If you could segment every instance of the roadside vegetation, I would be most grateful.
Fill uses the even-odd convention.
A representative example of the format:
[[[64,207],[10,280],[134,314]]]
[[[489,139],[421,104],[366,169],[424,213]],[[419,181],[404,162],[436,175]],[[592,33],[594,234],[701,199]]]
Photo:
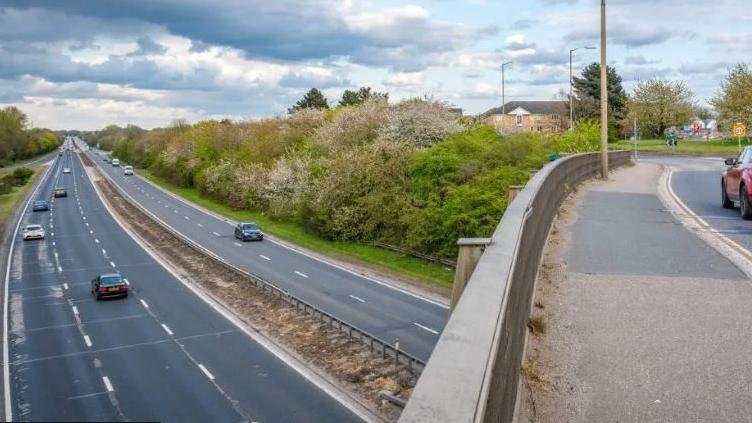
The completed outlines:
[[[240,220],[255,219],[270,233],[323,253],[338,253],[377,264],[448,284],[452,273],[433,265],[440,270],[416,270],[418,260],[400,261],[399,255],[363,245],[374,240],[438,257],[455,258],[458,237],[490,236],[507,206],[508,186],[526,183],[531,169],[541,168],[553,151],[564,153],[593,150],[598,144],[598,125],[583,120],[576,132],[556,135],[524,134],[503,138],[477,118],[459,118],[443,104],[427,99],[414,99],[388,104],[387,95],[364,89],[350,93],[341,105],[328,109],[317,93],[310,93],[290,110],[289,116],[251,121],[205,121],[190,125],[178,121],[168,128],[145,131],[139,128],[110,126],[101,131],[81,134],[90,144],[112,151],[113,155],[148,171],[147,175],[160,184],[208,208]]]
[[[705,141],[701,140],[678,140],[677,146],[675,150],[670,149],[666,144],[666,139],[651,139],[647,140],[637,140],[637,152],[685,155],[710,156],[724,157],[725,158],[738,156],[739,152],[739,144],[736,139],[714,140]],[[634,141],[630,140],[624,140],[610,144],[610,148],[615,149],[634,150]],[[742,148],[748,145],[752,145],[749,138],[743,138],[741,141]]]
[[[29,190],[34,185],[32,182],[39,171],[22,167],[10,172],[0,172],[0,240],[4,233],[8,219],[9,219]]]
[[[28,116],[19,109],[11,106],[0,109],[0,167],[11,165],[17,162],[55,150],[61,143],[60,137],[50,130],[38,128],[29,128]]]

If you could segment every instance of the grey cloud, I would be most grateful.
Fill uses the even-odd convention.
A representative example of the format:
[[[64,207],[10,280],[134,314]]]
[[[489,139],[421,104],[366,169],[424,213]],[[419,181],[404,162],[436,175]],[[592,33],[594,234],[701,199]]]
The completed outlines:
[[[624,25],[617,22],[610,30],[608,36],[614,43],[630,47],[639,47],[661,43],[666,41],[677,34],[668,29],[659,27],[644,27],[632,25]],[[591,29],[578,29],[570,32],[564,35],[564,40],[570,42],[594,42],[599,40],[600,34],[599,29],[595,28]]]
[[[625,62],[626,65],[643,65],[656,64],[661,62],[661,60],[649,60],[644,57],[644,56],[638,55],[640,56],[632,56],[626,57]]]
[[[350,86],[353,83],[347,79],[339,77],[335,75],[317,75],[307,74],[304,72],[293,72],[283,77],[279,82],[280,86],[294,88],[303,88],[307,89],[312,87],[316,87],[320,89],[324,89],[336,87]]]
[[[138,49],[135,51],[128,54],[128,56],[133,57],[151,55],[156,55],[164,53],[167,49],[162,45],[154,41],[149,37],[145,36],[137,39]]]
[[[514,21],[510,27],[512,30],[516,30],[516,31],[529,29],[538,24],[538,21],[533,19],[522,19],[520,20]]]

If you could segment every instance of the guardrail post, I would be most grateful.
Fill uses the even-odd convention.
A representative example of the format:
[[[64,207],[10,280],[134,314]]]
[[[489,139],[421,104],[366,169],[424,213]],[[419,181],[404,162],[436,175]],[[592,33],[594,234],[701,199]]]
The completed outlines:
[[[507,204],[510,204],[519,193],[524,187],[524,185],[511,185],[509,187],[508,200]]]
[[[459,249],[450,305],[450,313],[454,309],[462,293],[480,258],[485,247],[491,242],[491,238],[462,238],[457,241]]]

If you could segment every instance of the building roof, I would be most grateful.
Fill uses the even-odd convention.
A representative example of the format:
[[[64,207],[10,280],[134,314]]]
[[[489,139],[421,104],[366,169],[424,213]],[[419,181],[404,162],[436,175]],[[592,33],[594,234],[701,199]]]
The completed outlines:
[[[512,101],[505,104],[505,113],[509,113],[518,108],[521,108],[533,114],[557,114],[564,115],[568,113],[568,104],[564,101]],[[502,114],[502,107],[497,107],[491,109],[484,113],[484,116],[497,115]]]

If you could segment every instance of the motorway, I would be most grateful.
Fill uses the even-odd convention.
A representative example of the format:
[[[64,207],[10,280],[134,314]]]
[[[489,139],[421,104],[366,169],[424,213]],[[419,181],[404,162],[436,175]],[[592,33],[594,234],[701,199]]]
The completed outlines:
[[[77,155],[67,154],[56,160],[32,198],[51,199],[54,186],[66,187],[69,197],[55,199],[49,212],[24,211],[20,224],[38,223],[46,227],[47,239],[36,241],[15,240],[6,286],[8,369],[6,376],[6,408],[11,407],[13,420],[111,421],[116,420],[204,421],[238,422],[245,421],[360,421],[356,414],[277,356],[271,353],[169,272],[123,230],[103,206]],[[90,280],[100,273],[120,271],[131,283],[130,297],[96,302],[90,292]],[[61,167],[71,167],[72,174],[62,174]]]
[[[363,276],[320,260],[268,238],[262,242],[241,243],[232,236],[234,223],[190,205],[139,177],[124,176],[122,168],[109,165],[103,161],[103,155],[88,151],[89,156],[125,191],[136,201],[175,230],[231,263],[270,282],[326,312],[389,343],[399,340],[401,350],[427,361],[448,319],[447,306]]]

